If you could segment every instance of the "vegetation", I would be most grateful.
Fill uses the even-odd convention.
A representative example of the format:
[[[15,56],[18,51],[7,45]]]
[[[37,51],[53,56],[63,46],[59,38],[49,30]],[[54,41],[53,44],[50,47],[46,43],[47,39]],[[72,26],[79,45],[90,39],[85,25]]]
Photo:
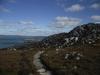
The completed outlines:
[[[35,66],[33,63],[33,56],[39,51],[43,51],[43,53],[44,54],[40,55],[38,63],[41,59],[41,61],[46,67],[44,68],[51,70],[54,75],[100,75],[100,55],[100,25],[98,24],[96,24],[90,23],[85,25],[79,26],[73,29],[71,32],[67,33],[63,33],[50,36],[46,37],[46,38],[39,42],[33,42],[29,43],[24,46],[14,48],[2,49],[0,51],[0,75],[40,75],[37,71]]]
[[[54,49],[46,50],[42,57],[42,58],[47,65],[49,65],[49,66],[55,73],[55,75],[99,75],[100,73],[99,68],[100,70],[100,63],[99,65],[100,61],[100,46],[96,47],[98,46],[90,47],[86,47],[82,46],[84,47],[80,46],[82,47],[75,47],[59,49]],[[76,54],[80,54],[80,56],[78,59]],[[70,55],[66,58],[65,59],[66,54],[68,54]],[[73,53],[77,53],[75,54],[73,55]]]
[[[17,51],[11,50],[12,51],[8,50],[0,50],[0,75],[27,75],[31,73],[37,75],[36,70],[35,72],[35,68],[33,64],[33,56],[37,51],[37,49],[32,49],[28,50],[15,50]]]

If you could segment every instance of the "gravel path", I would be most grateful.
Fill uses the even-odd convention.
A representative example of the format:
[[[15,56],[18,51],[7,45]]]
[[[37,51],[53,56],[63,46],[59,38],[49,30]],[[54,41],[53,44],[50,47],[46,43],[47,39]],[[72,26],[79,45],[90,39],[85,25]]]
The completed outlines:
[[[42,53],[43,55],[44,51],[40,51],[38,52],[34,55],[33,65],[34,64],[36,68],[38,73],[41,75],[52,75],[51,71],[47,70],[45,65],[43,64],[42,63],[40,58]]]

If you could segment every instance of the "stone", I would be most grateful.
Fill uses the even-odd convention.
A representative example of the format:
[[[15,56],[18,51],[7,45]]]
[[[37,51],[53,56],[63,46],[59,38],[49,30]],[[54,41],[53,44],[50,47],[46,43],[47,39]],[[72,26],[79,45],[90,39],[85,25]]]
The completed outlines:
[[[47,71],[43,68],[40,69],[36,71],[40,72],[38,73],[45,73]]]
[[[72,68],[76,70],[76,69],[79,67],[75,66]]]
[[[65,57],[65,59],[68,59],[69,55],[70,54],[66,54]]]
[[[80,57],[78,56],[77,55],[76,60],[80,60]]]

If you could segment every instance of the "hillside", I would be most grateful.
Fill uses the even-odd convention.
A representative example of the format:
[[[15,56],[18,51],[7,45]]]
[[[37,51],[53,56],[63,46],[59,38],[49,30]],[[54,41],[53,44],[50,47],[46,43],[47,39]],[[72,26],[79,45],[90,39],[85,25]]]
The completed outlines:
[[[88,23],[90,24],[86,24],[78,26],[68,33],[62,33],[49,36],[45,38],[41,41],[37,42],[32,42],[27,44],[23,46],[13,48],[1,49],[0,52],[0,75],[45,75],[45,74],[47,75],[48,71],[52,72],[53,73],[48,75],[100,75],[100,24]]]
[[[48,47],[66,47],[76,45],[81,45],[79,44],[83,45],[87,45],[85,44],[91,45],[89,44],[94,44],[95,42],[96,41],[100,39],[100,24],[91,23],[87,23],[89,24],[86,24],[78,26],[72,30],[68,33],[62,33],[54,35],[49,36],[41,41],[43,45],[43,46]]]
[[[100,41],[99,43],[99,47],[97,43],[95,46],[91,47],[82,46],[76,47],[59,48],[52,48],[46,49],[46,50],[42,56],[41,56],[43,61],[44,61],[47,66],[48,64],[48,66],[54,73],[54,75],[100,75],[100,63],[99,65],[100,61]]]
[[[89,24],[82,25],[75,28],[73,30],[68,33],[63,33],[50,36],[43,40],[43,41],[48,48],[46,48],[44,53],[41,57],[42,59],[49,68],[53,71],[54,75],[100,75],[100,63],[99,65],[100,61],[100,24],[89,23]],[[52,46],[53,44],[53,48]]]

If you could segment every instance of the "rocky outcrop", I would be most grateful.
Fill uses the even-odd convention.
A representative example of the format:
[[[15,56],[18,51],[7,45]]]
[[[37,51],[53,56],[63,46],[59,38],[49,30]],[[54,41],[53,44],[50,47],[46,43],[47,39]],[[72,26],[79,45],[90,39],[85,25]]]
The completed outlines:
[[[100,24],[90,23],[88,24],[86,24],[78,26],[68,33],[62,33],[49,36],[41,41],[42,46],[45,47],[66,47],[74,45],[81,45],[90,44],[88,45],[93,44],[98,40],[100,40]]]

